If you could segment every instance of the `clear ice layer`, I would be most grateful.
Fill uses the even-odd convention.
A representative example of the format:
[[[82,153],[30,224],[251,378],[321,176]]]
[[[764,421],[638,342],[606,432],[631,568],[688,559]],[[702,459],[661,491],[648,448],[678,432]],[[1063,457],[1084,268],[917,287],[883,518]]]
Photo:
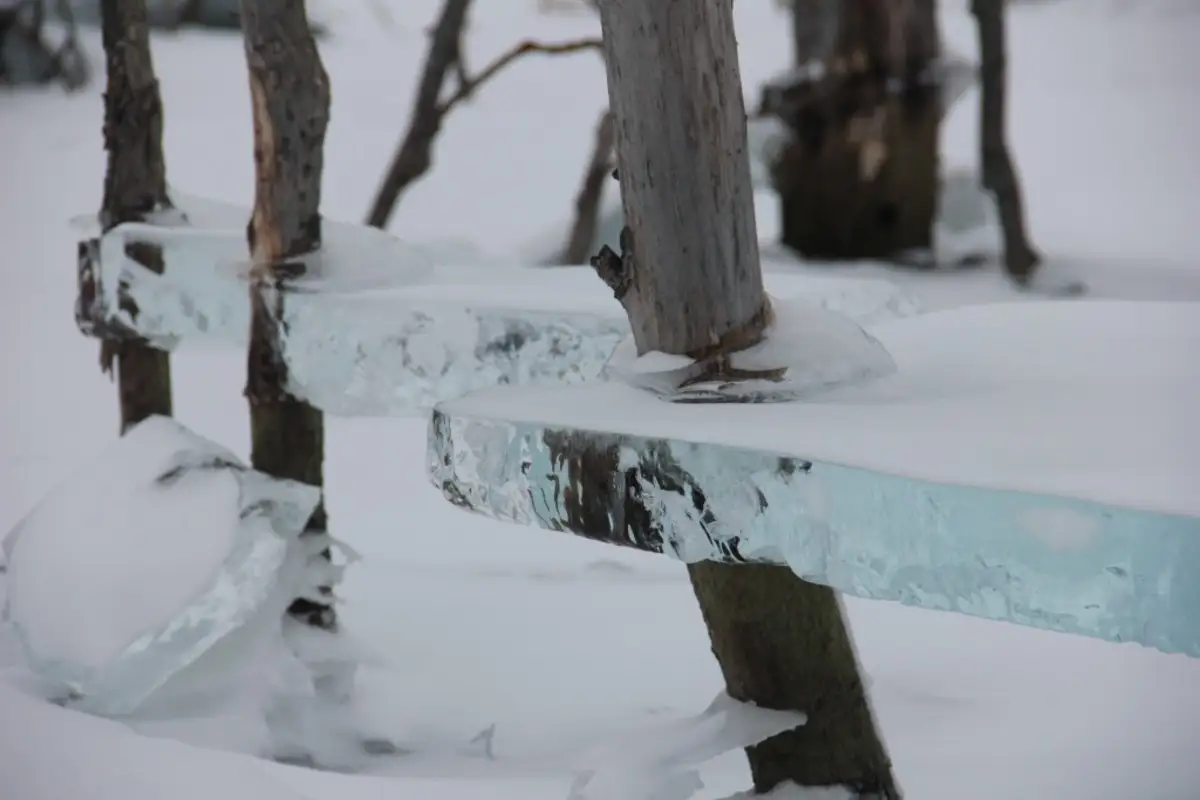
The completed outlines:
[[[896,360],[896,373],[797,403],[680,405],[664,402],[649,392],[617,382],[575,387],[502,387],[439,404],[429,424],[429,478],[451,502],[486,516],[664,554],[686,561],[764,562],[788,565],[802,578],[856,595],[1200,656],[1200,446],[1200,362],[1200,307],[1192,303],[1097,302],[1001,303],[923,315],[876,326],[872,331]]]
[[[304,259],[306,274],[283,285],[283,344],[293,393],[332,414],[378,416],[422,412],[441,400],[497,384],[575,384],[595,379],[629,328],[623,309],[589,267],[437,266],[437,254],[407,244],[374,228],[325,220],[323,250]],[[250,209],[174,194],[177,209],[148,222],[122,225],[98,239],[80,261],[81,293],[76,316],[86,333],[142,338],[167,351],[186,338],[209,337],[244,346],[249,328],[248,258],[244,232]],[[777,298],[798,298],[841,313],[864,325],[918,313],[915,301],[886,281],[769,273],[766,288]],[[130,243],[148,243],[162,247],[164,268],[160,276],[125,254]]]

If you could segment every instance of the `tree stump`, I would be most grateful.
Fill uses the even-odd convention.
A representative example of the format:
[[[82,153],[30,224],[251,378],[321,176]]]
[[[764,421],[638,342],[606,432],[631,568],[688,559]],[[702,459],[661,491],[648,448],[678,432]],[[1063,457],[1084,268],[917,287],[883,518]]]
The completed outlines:
[[[782,243],[807,258],[832,261],[863,259],[902,260],[915,251],[932,251],[938,192],[938,145],[942,105],[934,71],[940,48],[932,0],[915,0],[910,3],[881,3],[874,0],[797,0],[793,9],[798,73],[783,90],[766,92],[761,112],[779,116],[794,133],[794,141],[783,150],[771,172],[781,200]]]

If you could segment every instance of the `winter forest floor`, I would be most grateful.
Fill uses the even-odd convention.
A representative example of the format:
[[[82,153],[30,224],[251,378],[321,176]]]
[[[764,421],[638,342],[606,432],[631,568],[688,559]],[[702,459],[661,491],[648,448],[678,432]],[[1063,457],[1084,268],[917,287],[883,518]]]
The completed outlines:
[[[705,709],[722,685],[684,569],[668,560],[475,518],[447,504],[424,477],[425,421],[330,420],[326,474],[332,531],[362,553],[341,592],[348,636],[374,656],[360,676],[358,706],[380,733],[423,746],[417,755],[382,759],[369,776],[320,773],[134,734],[120,725],[37,703],[0,677],[0,794],[18,800],[201,798],[565,798],[576,766],[595,745]],[[884,604],[847,600],[854,632],[900,781],[914,800],[995,799],[1190,800],[1200,791],[1200,662],[1157,652]],[[1197,157],[1200,7],[1190,0],[1062,0],[1011,8],[1012,144],[1025,184],[1032,237],[1048,259],[1047,273],[1087,281],[1095,296],[1200,301],[1200,161]],[[97,345],[75,332],[75,236],[67,220],[98,208],[103,176],[100,81],[74,97],[55,90],[0,93],[0,411],[0,532],[17,522],[48,489],[116,435],[116,392],[98,368]],[[568,213],[606,94],[600,59],[585,54],[517,63],[447,120],[431,174],[400,201],[391,231],[412,241],[462,241],[499,258],[528,251],[529,243]],[[334,31],[322,49],[333,87],[333,119],[326,152],[323,210],[331,217],[360,220],[404,126],[435,0],[391,0],[387,23],[366,3],[325,1],[313,10]],[[190,32],[156,36],[154,54],[165,101],[168,181],[188,192],[248,204],[254,171],[244,61],[237,38]],[[244,455],[248,451],[242,353],[189,346],[174,359],[176,415],[188,426]],[[597,32],[593,17],[537,15],[533,0],[477,3],[468,38],[469,63],[479,65],[520,38],[557,41]],[[790,51],[782,14],[767,0],[741,0],[735,5],[747,95],[788,62]],[[997,269],[951,275],[886,272],[932,308],[1014,299]],[[943,126],[945,164],[974,165],[977,104],[971,93]],[[749,785],[743,756],[735,751],[703,766],[704,798],[722,798]],[[964,0],[943,0],[944,33],[956,50],[975,53],[974,32]],[[459,755],[462,744],[494,722],[495,761]],[[11,643],[0,640],[0,668],[14,661]],[[99,36],[89,32],[84,45],[99,64]],[[883,268],[864,264],[850,273],[883,275]],[[777,221],[761,219],[765,239]]]

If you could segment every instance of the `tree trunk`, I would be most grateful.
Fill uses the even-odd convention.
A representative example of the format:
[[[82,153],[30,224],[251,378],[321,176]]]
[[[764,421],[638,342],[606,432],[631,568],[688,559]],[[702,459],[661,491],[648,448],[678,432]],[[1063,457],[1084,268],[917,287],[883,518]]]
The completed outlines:
[[[144,0],[102,0],[102,41],[106,59],[107,84],[104,100],[105,108],[104,139],[108,155],[100,219],[102,230],[106,232],[123,223],[143,220],[151,212],[169,207],[162,144],[163,108],[149,48],[149,35]],[[122,433],[151,415],[172,415],[171,378],[168,354],[138,341],[105,341],[101,343],[101,364],[107,372],[116,364]],[[160,249],[130,244],[125,253],[149,269],[162,274],[163,266]]]
[[[330,92],[328,81],[311,32],[302,0],[242,0],[241,9],[254,124],[256,179],[254,208],[247,232],[254,269],[251,293],[252,312],[246,392],[250,410],[253,467],[268,474],[323,487],[324,430],[322,413],[289,393],[287,367],[280,352],[280,322],[284,298],[278,288],[284,276],[303,271],[302,257],[319,248],[321,236],[320,197],[324,141],[329,118]],[[310,624],[329,629],[337,626],[332,604],[297,599],[290,612]],[[323,500],[307,524],[306,535],[324,534],[328,526]]]
[[[675,0],[671,3],[607,0],[600,5],[607,66],[610,103],[616,122],[616,148],[627,226],[620,259],[597,258],[593,263],[626,309],[639,353],[655,350],[698,357],[735,352],[761,339],[771,314],[760,271],[747,149],[746,126],[730,0]],[[865,796],[898,797],[886,753],[876,733],[850,638],[835,594],[827,588],[806,584],[785,568],[701,563],[688,569],[730,696],[766,707],[807,712],[810,722],[800,729],[773,738],[747,751],[756,789],[764,793],[785,780],[807,787],[844,785]]]
[[[1027,236],[1021,189],[1006,141],[1007,116],[1006,112],[1007,50],[1003,3],[993,0],[972,0],[972,11],[977,21],[981,62],[981,109],[980,128],[982,184],[994,195],[1002,227],[1005,267],[1009,276],[1020,285],[1027,285],[1040,261]]]
[[[807,258],[833,260],[906,258],[913,251],[932,251],[938,187],[938,145],[941,110],[938,89],[930,80],[940,47],[932,0],[796,0],[793,11],[796,60],[803,72],[788,84],[775,105],[762,110],[779,115],[797,137],[782,153],[771,171],[781,202],[783,243]]]

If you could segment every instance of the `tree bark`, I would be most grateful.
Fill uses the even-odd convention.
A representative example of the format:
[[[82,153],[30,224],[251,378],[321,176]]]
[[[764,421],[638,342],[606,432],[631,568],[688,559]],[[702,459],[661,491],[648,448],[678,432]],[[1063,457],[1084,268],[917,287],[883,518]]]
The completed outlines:
[[[149,213],[169,207],[162,144],[163,108],[150,52],[145,0],[102,0],[102,38],[105,54],[107,81],[105,100],[104,140],[108,155],[100,220],[104,233],[123,223],[143,220]],[[151,415],[172,415],[171,381],[169,355],[136,340],[108,341],[101,342],[101,366],[108,372],[116,365],[122,433]],[[161,251],[153,247],[130,245],[126,255],[160,274],[163,269]]]
[[[1007,77],[1006,35],[1003,3],[996,0],[972,0],[972,13],[976,17],[981,59],[981,105],[980,130],[982,181],[984,187],[994,195],[1002,228],[1005,268],[1009,276],[1020,285],[1028,285],[1040,261],[1028,238],[1020,184],[1007,145],[1007,113],[1006,109]]]
[[[592,262],[626,309],[639,353],[655,350],[698,357],[735,352],[760,340],[771,317],[760,268],[746,140],[746,124],[730,0],[676,0],[670,3],[606,0],[600,4],[611,108],[616,120],[616,150],[627,227],[620,257],[599,257]],[[875,729],[852,644],[834,591],[805,583],[785,568],[704,563],[689,566],[693,586],[731,697],[767,707],[807,712],[809,724],[747,750],[756,790],[764,792],[787,780],[806,787],[845,786],[864,796],[898,798],[888,759]]]
[[[302,0],[241,0],[241,12],[254,124],[256,180],[255,201],[247,232],[254,269],[251,290],[252,312],[246,390],[250,411],[253,467],[274,476],[323,487],[324,429],[322,413],[288,391],[288,371],[280,349],[280,321],[285,300],[280,288],[283,278],[303,271],[302,257],[315,251],[321,243],[320,188],[323,165],[323,148],[329,117],[330,87],[311,32]],[[309,624],[328,629],[337,627],[329,588],[327,604],[297,598],[290,612]],[[325,534],[328,524],[323,499],[306,526],[305,535]]]
[[[797,75],[764,111],[780,116],[797,137],[773,166],[773,176],[781,201],[783,243],[807,258],[830,260],[906,258],[911,251],[932,251],[938,187],[938,137],[941,114],[938,90],[930,79],[940,48],[932,0],[796,0],[793,10],[796,62],[806,75]]]

